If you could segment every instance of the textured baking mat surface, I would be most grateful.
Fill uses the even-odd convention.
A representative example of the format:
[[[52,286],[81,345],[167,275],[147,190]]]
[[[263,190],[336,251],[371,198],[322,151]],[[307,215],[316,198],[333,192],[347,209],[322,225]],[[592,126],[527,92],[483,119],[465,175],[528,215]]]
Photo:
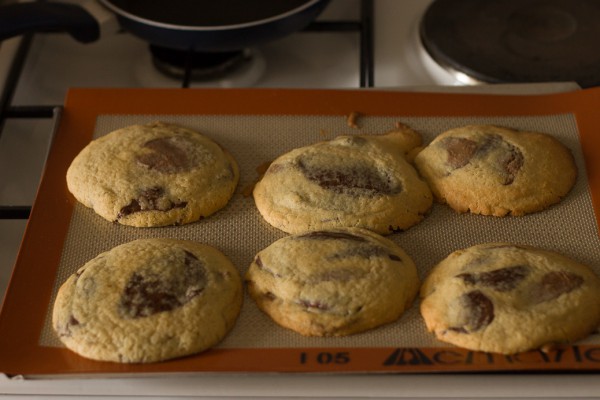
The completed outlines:
[[[444,130],[469,124],[494,124],[525,130],[544,132],[555,136],[571,149],[575,157],[579,173],[575,187],[561,203],[542,212],[520,217],[497,218],[456,213],[444,205],[436,204],[424,221],[406,231],[387,236],[406,250],[416,263],[422,280],[435,264],[455,250],[480,243],[497,241],[527,244],[554,250],[594,267],[600,273],[600,243],[575,118],[571,113],[543,116],[483,117],[360,117],[358,129],[350,127],[341,116],[284,116],[156,115],[102,115],[97,118],[94,138],[128,125],[160,121],[175,123],[194,129],[217,141],[231,152],[240,165],[241,177],[237,191],[227,206],[209,218],[184,226],[160,228],[133,228],[110,223],[79,204],[74,208],[44,325],[39,341],[40,346],[62,347],[51,327],[51,310],[56,291],[68,276],[93,257],[120,244],[140,238],[166,237],[198,241],[217,247],[229,257],[243,275],[257,252],[286,235],[264,222],[255,207],[253,199],[243,194],[258,176],[257,167],[296,147],[332,138],[340,134],[381,134],[392,130],[398,120],[421,132],[425,145]],[[252,300],[246,295],[243,308],[235,327],[218,348],[227,349],[252,348],[362,348],[389,347],[405,348],[450,347],[433,338],[426,330],[418,311],[418,301],[396,322],[365,333],[339,338],[308,338],[280,327],[259,311]],[[580,343],[600,345],[600,335],[594,334]]]

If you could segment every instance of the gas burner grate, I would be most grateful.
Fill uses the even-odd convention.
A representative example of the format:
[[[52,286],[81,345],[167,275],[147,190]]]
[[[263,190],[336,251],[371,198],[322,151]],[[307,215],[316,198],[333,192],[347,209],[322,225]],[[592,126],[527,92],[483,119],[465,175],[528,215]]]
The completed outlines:
[[[360,10],[360,18],[355,21],[314,21],[303,31],[308,32],[324,32],[355,33],[359,35],[360,48],[359,53],[359,87],[374,87],[373,17],[373,0],[361,0],[359,4]],[[6,83],[0,95],[0,137],[7,119],[54,119],[54,129],[58,124],[62,106],[16,106],[11,104],[33,40],[33,34],[24,34],[7,76]],[[28,219],[31,211],[31,205],[0,205],[0,219]],[[181,80],[181,88],[189,88],[192,81],[193,75],[191,70],[185,69]]]

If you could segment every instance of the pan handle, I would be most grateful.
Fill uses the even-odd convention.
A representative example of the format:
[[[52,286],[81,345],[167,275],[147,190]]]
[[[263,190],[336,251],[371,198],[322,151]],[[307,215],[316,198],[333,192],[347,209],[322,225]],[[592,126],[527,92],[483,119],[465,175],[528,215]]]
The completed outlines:
[[[86,43],[92,42],[98,39],[100,35],[100,26],[94,17],[87,11],[78,5],[63,3],[30,2],[10,4],[0,7],[0,41],[29,32],[66,32],[79,42]]]

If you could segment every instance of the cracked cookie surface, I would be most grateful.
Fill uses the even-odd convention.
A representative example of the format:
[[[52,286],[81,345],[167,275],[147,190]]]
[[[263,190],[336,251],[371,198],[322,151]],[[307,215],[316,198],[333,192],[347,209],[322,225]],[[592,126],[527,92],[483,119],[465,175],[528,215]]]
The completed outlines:
[[[425,279],[422,286],[420,309],[428,330],[434,333],[439,340],[472,350],[509,354],[540,348],[544,346],[572,342],[585,337],[594,331],[600,323],[600,280],[592,269],[558,253],[528,246],[505,243],[485,243],[454,252],[438,264]]]
[[[241,277],[228,258],[215,248],[195,242],[171,239],[140,239],[116,247],[99,255],[85,264],[60,287],[53,309],[53,327],[59,338],[70,350],[90,359],[127,363],[155,362],[197,353],[206,350],[221,341],[234,325],[240,310],[242,301]]]
[[[357,228],[348,228],[324,231],[314,231],[282,238],[261,251],[255,257],[245,277],[249,294],[255,301],[259,308],[280,325],[307,336],[343,336],[368,330],[397,320],[411,304],[418,291],[419,281],[415,265],[410,257],[396,244],[373,232]]]
[[[271,225],[288,233],[344,227],[356,227],[370,229],[382,235],[407,229],[421,221],[432,205],[433,197],[429,188],[407,159],[407,155],[420,144],[420,136],[408,127],[403,127],[397,131],[382,135],[341,136],[331,140],[292,150],[273,161],[262,178],[256,185],[253,192],[256,205],[263,218]]]
[[[148,227],[186,224],[211,215],[226,205],[233,194],[239,179],[238,165],[231,155],[212,140],[194,131],[180,126],[158,122],[145,125],[134,125],[117,130],[90,142],[74,159],[67,172],[67,186],[77,200],[107,220],[138,227]]]
[[[458,212],[470,212],[476,214],[500,216],[511,215],[518,216],[542,210],[558,202],[567,195],[575,183],[577,175],[577,168],[570,150],[555,138],[547,134],[521,131],[490,125],[472,125],[449,130],[439,135],[415,157],[415,163],[422,176],[427,180],[436,199],[442,203],[446,203]]]

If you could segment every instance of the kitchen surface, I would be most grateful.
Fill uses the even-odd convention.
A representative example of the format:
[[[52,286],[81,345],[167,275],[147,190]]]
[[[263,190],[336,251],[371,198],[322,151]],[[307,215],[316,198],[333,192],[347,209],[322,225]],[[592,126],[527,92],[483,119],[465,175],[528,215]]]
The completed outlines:
[[[498,73],[497,61],[490,61],[485,39],[475,42],[472,53],[483,52],[482,72],[473,72],[469,55],[457,64],[444,59],[455,51],[437,30],[439,13],[455,18],[472,2],[466,1],[449,10],[442,9],[427,16],[431,31],[420,31],[432,2],[427,0],[332,0],[314,23],[301,31],[228,55],[219,55],[206,66],[206,57],[198,57],[196,67],[190,67],[188,55],[162,48],[150,48],[147,42],[108,24],[100,39],[92,43],[81,43],[64,33],[40,33],[5,40],[0,46],[0,84],[5,88],[0,101],[0,204],[3,217],[0,221],[0,294],[6,289],[26,226],[29,209],[34,201],[50,144],[60,119],[61,108],[69,88],[280,88],[387,90],[416,92],[519,94],[536,94],[569,92],[597,86],[598,57],[591,56],[567,66],[560,63],[550,75],[531,76],[531,62],[516,62]],[[31,380],[0,375],[0,393],[8,398],[95,398],[105,396],[111,398],[266,398],[600,398],[600,386],[595,373],[547,373],[457,374],[362,374],[347,376],[332,374],[198,374],[128,379],[70,378]],[[545,57],[554,66],[556,45],[572,48],[568,38],[584,33],[581,46],[588,48],[600,38],[593,17],[599,8],[590,1],[574,2],[572,13],[564,11],[564,2],[547,0],[539,10],[526,7],[506,23],[516,30],[518,38],[508,42],[508,47],[494,51],[509,58],[516,54],[534,54],[534,67]],[[507,6],[490,7],[473,19],[480,20],[510,13],[511,1]],[[500,29],[491,22],[485,25],[467,24],[459,36],[477,36],[477,31]],[[420,40],[422,34],[440,42],[429,43],[430,54]],[[540,42],[547,52],[529,47],[534,41]],[[523,79],[514,70],[526,68]]]

